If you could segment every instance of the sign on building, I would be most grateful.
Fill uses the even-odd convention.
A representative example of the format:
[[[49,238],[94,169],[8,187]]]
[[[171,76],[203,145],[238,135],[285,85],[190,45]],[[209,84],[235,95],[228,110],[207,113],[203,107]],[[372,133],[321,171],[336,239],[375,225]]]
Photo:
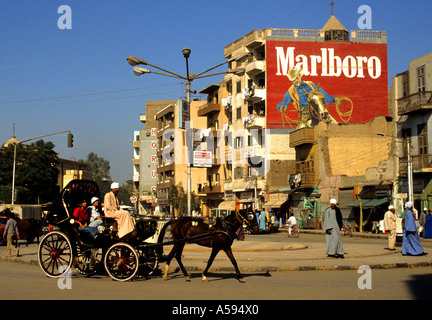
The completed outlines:
[[[388,116],[388,76],[387,43],[353,43],[285,41],[268,40],[266,44],[267,78],[267,128],[272,129],[280,128],[291,129],[316,126],[319,122],[334,123],[360,123],[369,121],[379,115]]]

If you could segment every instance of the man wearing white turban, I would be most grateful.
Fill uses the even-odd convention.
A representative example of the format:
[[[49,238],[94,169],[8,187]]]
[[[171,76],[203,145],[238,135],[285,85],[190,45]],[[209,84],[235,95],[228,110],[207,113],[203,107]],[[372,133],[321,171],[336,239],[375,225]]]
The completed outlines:
[[[326,234],[326,244],[327,250],[326,252],[329,257],[344,258],[344,252],[341,237],[340,231],[343,226],[342,215],[340,209],[336,206],[337,202],[335,199],[330,199],[330,207],[326,209],[324,219],[323,228]]]
[[[397,221],[395,213],[395,207],[392,205],[390,205],[387,212],[385,213],[384,218],[384,228],[386,231],[388,235],[388,243],[389,247],[388,249],[392,251],[396,251],[395,247],[396,241],[396,221]]]
[[[111,191],[106,194],[104,198],[104,212],[106,217],[115,218],[117,222],[118,226],[118,236],[120,239],[134,231],[134,221],[129,212],[121,209],[120,208],[117,196],[119,191],[119,183],[113,182],[111,185]]]
[[[417,256],[421,256],[427,254],[423,250],[415,221],[414,215],[412,209],[413,211],[413,203],[408,201],[405,205],[406,210],[405,210],[403,219],[402,223],[403,227],[402,254],[403,255]]]

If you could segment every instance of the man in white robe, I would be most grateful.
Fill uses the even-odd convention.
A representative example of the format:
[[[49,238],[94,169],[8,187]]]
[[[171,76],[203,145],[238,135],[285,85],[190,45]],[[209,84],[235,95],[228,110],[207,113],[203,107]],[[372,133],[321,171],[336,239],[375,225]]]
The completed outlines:
[[[117,222],[118,226],[118,236],[120,239],[134,231],[135,226],[134,225],[134,221],[129,212],[121,209],[120,208],[118,200],[117,195],[119,191],[119,183],[114,182],[111,186],[111,192],[107,193],[104,198],[104,212],[106,217],[115,218]]]
[[[334,198],[330,202],[330,207],[326,209],[324,219],[323,228],[326,234],[326,244],[327,250],[326,252],[329,257],[344,258],[344,252],[342,243],[340,230],[343,226],[341,213],[338,207],[336,206],[337,202]]]

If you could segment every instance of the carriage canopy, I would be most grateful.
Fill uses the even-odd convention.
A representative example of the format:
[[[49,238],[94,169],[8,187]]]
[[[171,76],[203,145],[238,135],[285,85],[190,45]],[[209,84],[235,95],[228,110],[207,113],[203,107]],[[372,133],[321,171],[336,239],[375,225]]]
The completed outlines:
[[[89,205],[92,197],[98,197],[100,200],[100,192],[99,187],[96,182],[88,180],[72,180],[59,194],[53,203],[49,212],[46,217],[48,222],[53,225],[57,225],[71,218],[73,212],[76,207],[85,199]]]

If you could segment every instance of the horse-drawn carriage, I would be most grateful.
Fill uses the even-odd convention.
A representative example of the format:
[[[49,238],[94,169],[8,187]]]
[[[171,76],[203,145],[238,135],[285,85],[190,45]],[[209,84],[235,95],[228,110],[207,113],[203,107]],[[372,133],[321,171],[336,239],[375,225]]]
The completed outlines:
[[[54,202],[46,217],[47,222],[53,226],[53,230],[46,235],[39,244],[38,255],[39,265],[47,276],[54,278],[59,278],[69,271],[72,265],[82,274],[89,275],[95,274],[103,264],[108,275],[114,279],[120,281],[130,280],[139,275],[149,276],[156,270],[160,261],[165,260],[168,266],[172,258],[176,258],[187,280],[187,273],[181,262],[181,253],[186,243],[195,243],[213,248],[204,276],[216,255],[220,250],[224,250],[236,268],[237,274],[241,279],[241,275],[231,251],[231,245],[236,236],[236,230],[244,224],[249,224],[256,220],[245,213],[236,212],[229,216],[219,220],[213,225],[209,225],[202,220],[189,217],[177,219],[164,224],[158,223],[157,218],[135,218],[135,231],[136,236],[125,241],[120,240],[117,235],[117,226],[114,218],[103,217],[103,231],[95,239],[91,234],[80,228],[74,223],[72,212],[83,199],[88,201],[93,197],[100,197],[100,192],[97,184],[93,181],[73,180],[65,187]],[[169,225],[173,240],[164,242],[165,233]],[[163,255],[163,248],[167,245],[174,245],[168,257]],[[166,267],[165,278],[168,269]]]
[[[51,225],[53,230],[46,235],[39,244],[38,253],[39,265],[47,276],[54,278],[58,278],[62,276],[69,270],[73,264],[80,273],[88,275],[95,274],[103,264],[109,275],[115,280],[124,281],[131,279],[136,276],[139,270],[149,274],[157,267],[158,257],[154,248],[148,249],[145,244],[145,239],[154,236],[157,230],[157,220],[150,218],[135,218],[135,227],[137,231],[137,237],[127,242],[120,241],[117,236],[117,224],[114,218],[103,217],[102,232],[95,238],[87,230],[79,228],[75,222],[72,215],[73,211],[83,199],[89,203],[92,197],[100,197],[99,187],[95,182],[83,180],[73,180],[64,188],[53,203],[51,208],[45,218],[47,222]]]

